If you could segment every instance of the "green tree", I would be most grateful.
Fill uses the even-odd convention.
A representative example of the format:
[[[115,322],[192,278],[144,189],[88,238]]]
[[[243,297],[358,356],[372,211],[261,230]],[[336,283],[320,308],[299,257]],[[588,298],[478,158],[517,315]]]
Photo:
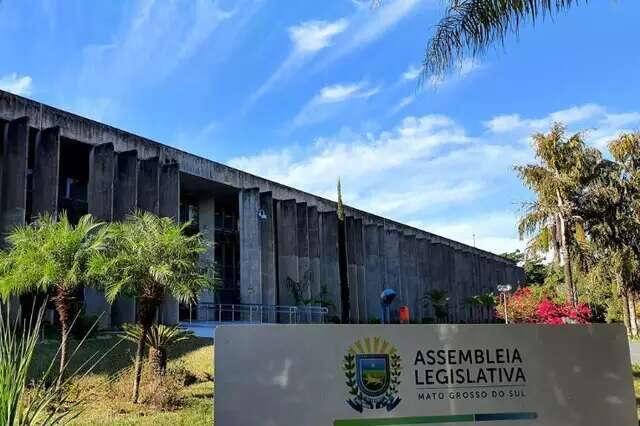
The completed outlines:
[[[337,206],[338,228],[338,238],[339,268],[341,296],[341,321],[346,324],[350,322],[350,285],[347,270],[346,235],[345,210],[342,198],[341,183],[340,179],[337,180]]]
[[[122,223],[112,225],[107,235],[109,250],[92,259],[91,270],[92,274],[103,283],[107,300],[112,302],[120,295],[137,297],[138,309],[138,321],[141,328],[135,358],[135,369],[132,398],[135,403],[138,399],[143,357],[148,332],[154,321],[156,313],[166,294],[172,296],[182,303],[190,303],[195,301],[199,293],[206,289],[214,288],[216,280],[211,280],[203,271],[199,262],[200,255],[206,251],[206,245],[200,234],[187,235],[185,231],[191,223],[178,224],[172,218],[161,218],[149,213],[137,213]]]
[[[105,229],[102,223],[94,221],[90,215],[82,216],[76,226],[71,223],[64,212],[59,218],[49,215],[40,216],[31,224],[17,227],[7,236],[8,249],[0,253],[0,295],[5,300],[12,295],[20,295],[34,292],[39,293],[51,293],[53,302],[60,321],[61,329],[60,364],[57,384],[60,386],[68,359],[68,337],[75,314],[74,310],[75,294],[84,285],[92,284],[88,276],[90,262],[105,249]]]
[[[564,270],[567,295],[573,306],[577,306],[577,293],[572,273],[572,251],[576,244],[576,233],[581,226],[581,207],[584,200],[585,189],[597,177],[602,157],[597,149],[587,147],[583,139],[583,133],[576,133],[569,137],[565,136],[565,126],[556,122],[548,134],[537,133],[533,135],[533,145],[538,163],[521,166],[516,166],[515,169],[523,182],[535,195],[534,201],[523,204],[524,213],[519,222],[518,226],[521,237],[527,236],[538,239],[542,233],[549,232],[551,226],[558,228],[560,249]]]
[[[638,207],[640,203],[640,133],[623,135],[609,144],[609,150],[614,161],[608,161],[603,164],[599,177],[589,189],[584,215],[586,228],[595,248],[592,256],[599,268],[595,268],[595,277],[602,279],[609,279],[617,285],[617,290],[622,300],[624,322],[632,336],[638,335],[638,321],[635,303],[640,280],[640,273],[637,268],[640,264],[640,217]]]
[[[149,362],[151,370],[158,375],[164,375],[166,371],[168,356],[167,352],[169,347],[177,343],[194,338],[194,332],[182,328],[178,325],[168,326],[161,324],[156,324],[149,329],[146,339],[146,344],[149,345]],[[139,324],[124,324],[123,329],[125,333],[125,338],[131,342],[136,343],[140,340],[142,329]]]
[[[443,323],[447,320],[448,316],[448,311],[449,297],[446,291],[437,289],[433,289],[425,293],[423,297],[423,304],[426,312],[430,305],[433,310],[437,323]]]
[[[546,18],[550,18],[562,11],[580,3],[587,3],[587,1],[573,0],[448,0],[444,16],[436,26],[435,33],[428,43],[423,64],[423,75],[431,75],[440,76],[444,74],[454,65],[461,63],[462,59],[468,56],[477,57],[485,53],[488,48],[495,44],[503,44],[509,34],[517,35],[522,24],[529,23],[533,24]]]

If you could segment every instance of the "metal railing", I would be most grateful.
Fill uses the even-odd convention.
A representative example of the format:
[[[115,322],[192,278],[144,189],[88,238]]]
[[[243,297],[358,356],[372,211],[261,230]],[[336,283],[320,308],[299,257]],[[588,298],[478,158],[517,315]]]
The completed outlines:
[[[223,323],[228,322],[266,323],[305,324],[324,323],[328,313],[328,308],[320,306],[299,306],[277,305],[247,304],[232,304],[198,303],[195,307],[196,315],[196,319],[189,318],[189,322],[198,322],[202,321]]]

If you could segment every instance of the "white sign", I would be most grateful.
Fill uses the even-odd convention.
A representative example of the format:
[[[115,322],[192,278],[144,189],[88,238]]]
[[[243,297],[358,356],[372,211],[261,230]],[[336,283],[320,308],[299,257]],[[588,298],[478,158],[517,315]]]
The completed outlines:
[[[215,359],[215,420],[219,426],[384,426],[398,425],[573,426],[637,426],[636,411],[627,338],[623,327],[614,325],[564,326],[513,325],[425,325],[355,326],[326,325],[266,326],[222,326],[216,330]]]

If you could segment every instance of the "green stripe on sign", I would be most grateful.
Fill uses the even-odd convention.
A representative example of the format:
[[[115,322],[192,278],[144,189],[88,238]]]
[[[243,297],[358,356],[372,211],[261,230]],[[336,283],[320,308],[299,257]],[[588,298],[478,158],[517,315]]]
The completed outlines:
[[[384,426],[407,425],[435,424],[439,423],[474,422],[474,415],[446,415],[444,416],[433,416],[413,417],[377,419],[356,419],[334,420],[334,426]]]

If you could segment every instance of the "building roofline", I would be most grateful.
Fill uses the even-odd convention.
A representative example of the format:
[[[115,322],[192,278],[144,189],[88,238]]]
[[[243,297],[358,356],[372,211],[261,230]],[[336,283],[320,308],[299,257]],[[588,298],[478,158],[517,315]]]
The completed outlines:
[[[215,161],[94,120],[24,97],[0,90],[0,118],[10,120],[22,117],[29,117],[31,126],[40,129],[51,127],[60,127],[61,136],[95,145],[109,142],[113,143],[117,151],[138,150],[142,158],[157,156],[163,161],[176,160],[180,166],[180,171],[238,188],[258,188],[262,191],[271,191],[276,199],[294,198],[317,207],[319,211],[335,210],[337,205],[334,201],[276,182],[272,181]],[[345,212],[350,215],[362,219],[365,224],[376,224],[419,236],[456,248],[473,253],[515,266],[515,262],[499,255],[393,220],[345,205]]]

